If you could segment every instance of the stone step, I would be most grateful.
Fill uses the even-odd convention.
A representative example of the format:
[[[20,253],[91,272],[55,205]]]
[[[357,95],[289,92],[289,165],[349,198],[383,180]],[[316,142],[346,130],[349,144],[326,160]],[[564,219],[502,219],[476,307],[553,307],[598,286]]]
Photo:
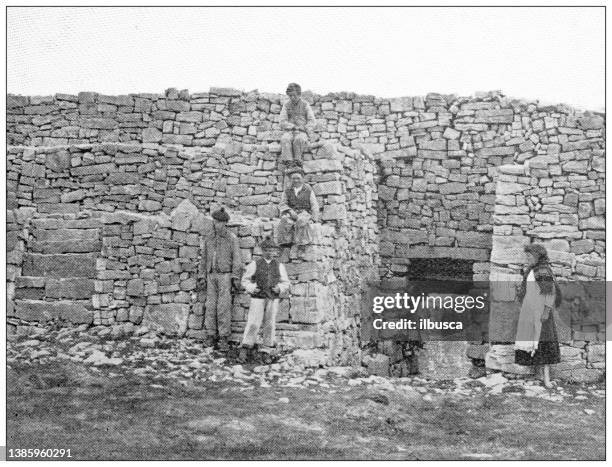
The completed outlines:
[[[31,299],[36,300],[65,298],[66,299],[90,299],[95,292],[94,279],[78,277],[59,278],[36,276],[17,276],[15,280],[15,299]]]
[[[81,253],[100,252],[102,248],[102,242],[99,240],[70,240],[48,241],[35,241],[29,241],[28,246],[31,251],[35,253],[51,254],[68,253]]]
[[[12,312],[14,317],[27,321],[43,323],[54,320],[60,320],[69,322],[74,324],[93,323],[93,311],[91,305],[91,301],[71,301],[63,300],[55,301],[33,300],[15,300],[14,307]]]
[[[75,277],[96,278],[96,255],[92,253],[45,254],[37,253],[27,253],[23,255],[22,275],[27,276],[38,276],[58,278],[68,278]]]
[[[51,242],[73,240],[98,240],[100,236],[100,230],[97,228],[70,228],[46,229],[34,228],[31,232],[38,242]]]

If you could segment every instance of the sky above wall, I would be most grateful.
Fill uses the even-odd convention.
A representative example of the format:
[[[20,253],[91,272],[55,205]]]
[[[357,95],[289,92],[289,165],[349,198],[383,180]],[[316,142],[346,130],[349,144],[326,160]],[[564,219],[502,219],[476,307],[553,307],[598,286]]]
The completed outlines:
[[[343,91],[387,97],[414,96],[435,92],[468,96],[478,91],[501,90],[509,97],[536,98],[545,103],[564,103],[583,109],[604,110],[604,10],[600,8],[284,8],[31,8],[8,8],[7,60],[8,64],[7,87],[9,93],[32,95],[93,91],[111,95],[144,92],[162,93],[168,86],[203,93],[213,86],[283,93],[288,83],[294,81],[318,94]]]

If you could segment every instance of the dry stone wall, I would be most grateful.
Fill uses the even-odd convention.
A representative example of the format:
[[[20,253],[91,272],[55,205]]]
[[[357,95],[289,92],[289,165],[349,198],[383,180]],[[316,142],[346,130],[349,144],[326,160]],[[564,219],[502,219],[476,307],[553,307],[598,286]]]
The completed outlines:
[[[59,320],[109,325],[126,322],[143,323],[173,334],[203,337],[203,298],[195,289],[200,237],[211,233],[209,212],[221,204],[229,208],[232,218],[230,226],[239,239],[244,264],[259,254],[257,243],[276,231],[283,177],[266,145],[251,146],[222,139],[214,146],[201,151],[188,148],[115,143],[100,143],[53,147],[12,147],[9,151],[9,179],[13,185],[9,208],[9,316],[28,322]],[[353,362],[359,358],[359,298],[365,280],[377,277],[377,234],[375,203],[374,166],[363,152],[340,146],[324,145],[308,155],[303,167],[321,205],[321,222],[315,226],[317,240],[303,251],[291,250],[287,269],[292,285],[292,293],[282,300],[279,318],[279,341],[285,347],[325,348],[327,361]],[[249,300],[247,294],[238,294],[234,300],[233,323],[234,339],[238,340],[244,327]],[[262,170],[268,160],[275,166]]]
[[[530,202],[519,208],[505,207],[508,221],[524,222],[526,212],[538,212],[535,222],[549,222],[561,219],[563,224],[579,227],[577,218],[568,219],[564,211],[556,211],[550,206],[566,200],[574,207],[581,202],[583,207],[580,230],[587,230],[586,222],[601,224],[593,203],[602,204],[601,183],[604,159],[604,122],[601,116],[582,113],[563,105],[551,106],[527,101],[506,99],[494,92],[472,99],[449,96],[429,95],[423,100],[414,100],[393,122],[401,148],[383,153],[380,158],[381,178],[379,185],[379,221],[382,230],[380,247],[382,274],[402,274],[409,270],[410,258],[453,258],[473,261],[474,281],[487,280],[494,225],[493,217],[496,200],[496,182],[500,166],[531,163],[534,176],[542,178],[540,189],[554,193],[544,199],[545,208]],[[560,193],[557,186],[562,183],[567,184],[567,192]],[[592,193],[578,200],[584,189]],[[568,173],[576,174],[568,180]]]
[[[490,340],[495,343],[487,356],[487,366],[508,371],[526,371],[514,364],[514,353],[511,345],[502,345],[513,340],[520,309],[513,286],[521,280],[521,269],[525,260],[522,248],[533,241],[544,244],[548,250],[553,270],[560,283],[563,301],[557,312],[557,329],[562,343],[562,362],[553,367],[553,376],[578,381],[587,381],[599,378],[604,367],[605,333],[605,185],[604,158],[598,150],[592,151],[582,142],[577,150],[538,156],[526,160],[524,164],[500,166],[497,179],[490,281],[492,294]]]
[[[90,92],[44,96],[7,96],[7,231],[9,314],[29,319],[54,317],[109,323],[125,320],[158,319],[170,309],[181,318],[176,330],[194,335],[201,331],[201,315],[192,285],[195,239],[207,225],[206,215],[222,204],[233,212],[245,262],[257,253],[254,244],[278,222],[278,203],[285,181],[277,161],[280,151],[279,113],[285,96],[212,87],[206,94],[168,89],[165,93],[107,96]],[[344,93],[321,96],[306,92],[303,97],[311,103],[316,117],[313,151],[306,154],[304,167],[323,208],[319,242],[299,258],[294,250],[289,267],[296,287],[283,303],[280,331],[287,345],[327,348],[332,359],[345,358],[355,348],[359,291],[366,278],[407,274],[412,258],[454,258],[473,262],[473,280],[488,280],[493,248],[493,266],[509,267],[498,258],[515,246],[513,236],[540,238],[555,243],[556,267],[566,278],[600,280],[603,276],[603,218],[604,119],[601,115],[504,97],[498,92],[480,93],[473,97],[437,94],[390,99]],[[234,316],[236,337],[243,325],[247,296],[239,296]],[[503,191],[528,186],[529,195]],[[551,226],[560,226],[550,238],[547,233]]]

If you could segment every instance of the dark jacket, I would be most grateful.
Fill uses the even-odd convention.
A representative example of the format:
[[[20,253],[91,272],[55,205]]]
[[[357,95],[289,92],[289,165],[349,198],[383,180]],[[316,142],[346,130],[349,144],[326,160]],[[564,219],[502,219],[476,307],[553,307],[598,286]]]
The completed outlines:
[[[223,236],[215,234],[204,238],[201,242],[201,259],[198,273],[199,277],[204,278],[209,272],[231,273],[233,278],[239,279],[242,272],[243,262],[238,239],[233,233],[229,232]]]

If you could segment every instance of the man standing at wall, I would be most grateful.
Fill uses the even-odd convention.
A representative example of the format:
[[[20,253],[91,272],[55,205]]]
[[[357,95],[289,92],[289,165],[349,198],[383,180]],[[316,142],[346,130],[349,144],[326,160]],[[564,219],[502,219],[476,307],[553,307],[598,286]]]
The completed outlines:
[[[308,184],[304,183],[304,172],[300,169],[294,169],[291,173],[291,186],[284,190],[279,208],[281,215],[281,219],[278,229],[277,236],[280,246],[288,248],[295,244],[299,246],[304,246],[313,242],[314,235],[311,222],[318,222],[319,216],[319,207],[318,202],[313,190]]]
[[[242,280],[242,285],[251,296],[251,301],[241,347],[238,359],[239,363],[245,363],[248,359],[249,354],[253,351],[259,331],[263,323],[263,345],[261,349],[263,364],[271,364],[275,345],[275,333],[276,317],[279,306],[279,295],[289,289],[290,284],[285,266],[276,259],[278,254],[277,246],[272,239],[265,239],[260,245],[262,252],[262,257],[248,265]]]
[[[308,145],[310,134],[315,121],[314,114],[309,104],[301,98],[301,88],[299,84],[295,83],[290,83],[287,88],[286,93],[290,99],[283,105],[280,116],[280,125],[282,130],[285,130],[281,138],[281,161],[289,164],[301,165],[303,153]]]
[[[230,215],[222,208],[212,213],[214,230],[214,234],[201,240],[201,261],[199,269],[199,287],[206,288],[205,315],[204,323],[207,337],[205,342],[205,346],[213,346],[218,339],[218,350],[223,351],[229,351],[229,345],[228,340],[231,332],[232,300],[231,294],[232,288],[239,289],[243,262],[237,237],[226,228]]]

